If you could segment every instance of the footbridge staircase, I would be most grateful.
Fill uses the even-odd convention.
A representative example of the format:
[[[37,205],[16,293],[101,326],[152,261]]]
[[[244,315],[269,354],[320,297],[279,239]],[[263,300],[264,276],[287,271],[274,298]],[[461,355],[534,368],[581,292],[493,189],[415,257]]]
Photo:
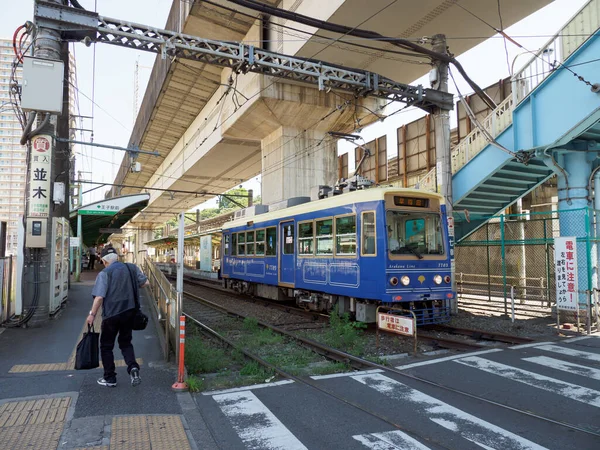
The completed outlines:
[[[555,162],[561,150],[600,150],[600,0],[591,0],[544,46],[534,53],[527,65],[512,77],[513,93],[453,149],[452,158],[454,208],[457,241],[463,239],[482,225],[492,216],[502,211],[552,176],[561,167]],[[436,179],[433,175],[424,180]]]

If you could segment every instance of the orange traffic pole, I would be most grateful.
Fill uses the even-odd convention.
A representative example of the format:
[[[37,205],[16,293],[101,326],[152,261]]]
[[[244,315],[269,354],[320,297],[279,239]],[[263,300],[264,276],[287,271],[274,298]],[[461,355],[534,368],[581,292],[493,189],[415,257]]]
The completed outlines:
[[[179,350],[178,373],[177,381],[172,385],[172,390],[182,392],[187,391],[188,387],[184,380],[184,366],[185,344],[185,316],[181,314],[180,319],[180,329]]]

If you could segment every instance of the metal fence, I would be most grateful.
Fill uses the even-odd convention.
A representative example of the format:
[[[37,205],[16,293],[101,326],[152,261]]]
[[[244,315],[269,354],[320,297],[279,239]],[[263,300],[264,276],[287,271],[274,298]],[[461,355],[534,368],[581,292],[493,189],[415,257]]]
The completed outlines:
[[[10,256],[6,257],[0,258],[0,323],[4,322],[10,318],[15,312],[16,290],[16,257]]]
[[[473,310],[510,314],[513,307],[516,315],[535,317],[550,315],[556,303],[556,287],[554,261],[554,239],[561,235],[577,237],[577,259],[580,301],[585,316],[590,315],[597,321],[597,313],[586,314],[584,306],[599,288],[598,270],[600,230],[596,230],[600,212],[587,208],[568,211],[556,211],[524,214],[502,215],[489,218],[486,224],[456,245],[455,254],[457,291],[460,306]],[[478,220],[483,218],[470,216],[470,220]]]
[[[138,262],[147,276],[149,280],[152,297],[153,313],[158,320],[159,326],[159,330],[163,343],[163,352],[166,360],[170,357],[171,352],[175,353],[178,346],[178,322],[177,299],[177,293],[175,288],[149,257],[145,255],[144,259]],[[143,255],[138,254],[139,258]]]

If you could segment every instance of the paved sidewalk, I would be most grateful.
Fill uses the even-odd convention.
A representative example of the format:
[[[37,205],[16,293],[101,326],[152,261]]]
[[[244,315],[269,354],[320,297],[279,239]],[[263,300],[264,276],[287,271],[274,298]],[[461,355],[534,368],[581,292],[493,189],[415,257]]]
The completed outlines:
[[[54,319],[37,328],[7,329],[0,335],[0,450],[13,450],[96,449],[100,450],[173,449],[217,449],[216,445],[190,394],[172,392],[171,387],[177,376],[174,365],[165,362],[161,351],[155,321],[151,320],[146,330],[134,332],[133,344],[141,370],[142,385],[132,387],[117,344],[115,350],[117,365],[117,387],[109,388],[97,385],[96,380],[102,376],[102,368],[86,371],[73,371],[75,349],[85,325],[85,320],[92,303],[91,291],[97,271],[83,271],[81,283],[71,283],[68,301]],[[144,288],[141,301],[145,312],[150,312],[149,294]]]

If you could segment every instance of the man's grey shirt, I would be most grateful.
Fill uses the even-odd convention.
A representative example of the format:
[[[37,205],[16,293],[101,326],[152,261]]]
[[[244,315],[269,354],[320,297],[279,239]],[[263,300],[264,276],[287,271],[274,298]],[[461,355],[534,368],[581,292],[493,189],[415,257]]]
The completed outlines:
[[[117,261],[112,263],[98,274],[92,293],[94,297],[98,296],[103,297],[103,309],[102,316],[106,319],[135,308],[135,303],[134,290],[131,279],[130,273],[126,264]],[[136,278],[140,288],[148,279],[142,272],[138,266],[130,264],[135,280]]]

